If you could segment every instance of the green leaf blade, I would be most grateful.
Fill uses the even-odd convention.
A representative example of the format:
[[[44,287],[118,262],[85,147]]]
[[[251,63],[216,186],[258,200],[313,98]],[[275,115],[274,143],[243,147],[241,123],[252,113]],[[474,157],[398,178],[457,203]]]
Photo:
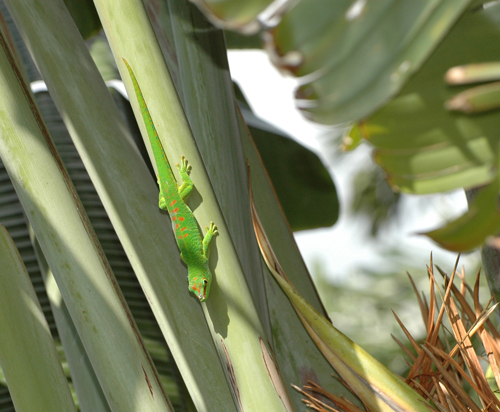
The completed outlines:
[[[498,196],[500,189],[500,180],[498,177],[494,182],[482,190],[476,197],[465,214],[457,219],[438,229],[424,233],[426,235],[443,247],[452,251],[467,251],[481,246],[488,237],[496,234],[500,229],[500,211],[498,207]]]
[[[26,269],[13,242],[5,228],[0,225],[0,259],[2,266],[0,273],[1,292],[0,303],[0,364],[7,380],[12,399],[17,411],[50,410],[56,412],[73,411],[77,410],[59,359],[56,348]]]

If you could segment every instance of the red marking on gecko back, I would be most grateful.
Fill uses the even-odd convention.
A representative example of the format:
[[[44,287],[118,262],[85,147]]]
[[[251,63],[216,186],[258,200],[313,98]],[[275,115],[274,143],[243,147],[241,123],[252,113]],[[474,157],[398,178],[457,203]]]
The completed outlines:
[[[172,218],[172,221],[174,221],[176,220],[176,216],[172,216],[171,220]]]
[[[170,207],[173,207],[177,202],[177,200],[173,200],[170,204]]]
[[[182,222],[186,219],[184,217],[180,216],[179,219],[180,222]]]
[[[185,233],[184,236],[184,238],[188,237],[189,233]]]
[[[178,229],[180,225],[177,223],[175,227],[176,231]]]
[[[176,209],[172,209],[171,212],[172,213],[177,213],[179,210],[179,208],[174,208]]]

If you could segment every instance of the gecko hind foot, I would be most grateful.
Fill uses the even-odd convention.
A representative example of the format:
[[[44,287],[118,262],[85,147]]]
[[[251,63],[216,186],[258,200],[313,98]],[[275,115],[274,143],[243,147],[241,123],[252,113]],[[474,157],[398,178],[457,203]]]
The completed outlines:
[[[217,228],[213,222],[210,222],[210,226],[205,228],[207,231],[204,238],[202,243],[203,245],[203,254],[207,259],[208,257],[208,248],[213,236],[218,234],[218,232]]]

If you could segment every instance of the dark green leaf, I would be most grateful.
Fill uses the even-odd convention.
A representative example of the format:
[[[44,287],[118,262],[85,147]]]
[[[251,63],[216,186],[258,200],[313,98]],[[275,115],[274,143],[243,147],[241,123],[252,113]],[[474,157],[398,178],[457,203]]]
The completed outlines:
[[[87,39],[98,33],[101,30],[102,26],[93,2],[92,0],[63,0],[74,21],[78,28],[83,39]]]
[[[255,35],[247,36],[231,31],[224,31],[227,49],[262,49],[263,45],[263,42],[259,34]]]
[[[331,177],[318,156],[281,132],[253,115],[248,109],[242,108],[241,110],[248,125],[255,143],[271,180],[286,216],[293,231],[330,226],[336,222],[339,212],[339,205],[335,187]]]

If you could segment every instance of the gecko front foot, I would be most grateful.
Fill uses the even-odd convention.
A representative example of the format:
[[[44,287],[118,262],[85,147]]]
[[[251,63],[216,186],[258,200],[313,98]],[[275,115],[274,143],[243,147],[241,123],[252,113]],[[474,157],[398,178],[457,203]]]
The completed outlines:
[[[181,156],[181,164],[180,166],[177,162],[176,166],[179,171],[179,172],[181,175],[185,174],[189,175],[191,171],[192,168],[187,159],[182,155]]]
[[[212,222],[210,222],[210,226],[204,228],[207,230],[207,234],[206,237],[210,232],[210,237],[211,237],[218,234],[218,231],[216,225]]]

